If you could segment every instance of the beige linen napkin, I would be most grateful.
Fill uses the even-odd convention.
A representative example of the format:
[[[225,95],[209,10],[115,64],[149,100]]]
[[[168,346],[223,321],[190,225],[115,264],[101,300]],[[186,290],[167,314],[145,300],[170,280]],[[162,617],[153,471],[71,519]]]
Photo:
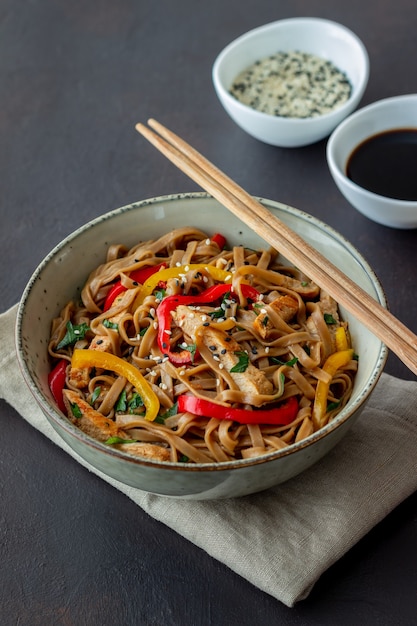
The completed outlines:
[[[197,502],[173,499],[149,494],[126,486],[105,476],[81,459],[63,442],[49,425],[24,385],[16,360],[14,340],[16,306],[0,316],[0,398],[4,398],[29,422],[83,465],[124,493],[154,518],[164,523],[223,563],[256,586],[290,607],[306,597],[322,573],[334,563],[397,505],[417,489],[417,383],[399,380],[384,374],[360,418],[341,443],[321,461],[303,474],[283,484],[262,493],[231,500]]]

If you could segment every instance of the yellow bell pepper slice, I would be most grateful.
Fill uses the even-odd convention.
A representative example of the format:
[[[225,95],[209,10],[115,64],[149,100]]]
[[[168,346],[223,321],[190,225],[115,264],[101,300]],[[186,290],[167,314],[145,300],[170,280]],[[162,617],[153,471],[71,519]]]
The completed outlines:
[[[198,272],[203,270],[209,273],[214,280],[225,283],[230,283],[232,278],[231,272],[206,264],[190,264],[188,265],[162,269],[149,277],[143,284],[135,300],[134,306],[136,307],[143,303],[144,299],[153,292],[160,281],[165,281],[171,278],[178,278],[183,274],[185,274],[190,271]]]
[[[125,377],[135,388],[141,397],[146,410],[145,419],[149,421],[154,421],[159,412],[160,404],[157,396],[150,385],[135,366],[121,358],[109,353],[88,349],[75,349],[72,356],[71,364],[72,368],[96,367],[107,370],[113,371],[119,375]]]
[[[341,326],[336,329],[335,333],[335,337],[336,347],[337,351],[347,350],[349,348],[349,344],[348,339],[345,328]]]
[[[328,383],[320,380],[317,383],[313,408],[312,411],[312,419],[315,430],[317,430],[322,427],[322,423],[327,409],[327,399],[332,378],[340,368],[346,366],[353,357],[354,352],[353,349],[348,349],[335,352],[328,357],[325,362],[322,369],[330,375]]]

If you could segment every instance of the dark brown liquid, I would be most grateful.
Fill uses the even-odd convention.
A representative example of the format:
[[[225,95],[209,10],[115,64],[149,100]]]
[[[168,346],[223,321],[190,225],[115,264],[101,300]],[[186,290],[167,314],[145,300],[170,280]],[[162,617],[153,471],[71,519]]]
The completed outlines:
[[[358,185],[370,191],[383,196],[403,200],[417,201],[417,128],[404,129],[388,131],[374,135],[357,146],[348,159],[347,168],[347,177]]]

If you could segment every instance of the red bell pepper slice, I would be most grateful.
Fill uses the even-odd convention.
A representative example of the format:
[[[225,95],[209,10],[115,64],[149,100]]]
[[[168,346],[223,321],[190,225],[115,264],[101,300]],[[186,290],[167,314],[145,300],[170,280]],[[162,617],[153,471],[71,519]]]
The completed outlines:
[[[166,263],[162,263],[157,265],[144,267],[132,271],[129,276],[132,280],[138,283],[143,284],[150,276],[154,274],[162,268],[166,267]],[[103,311],[106,311],[110,309],[115,299],[122,293],[128,289],[118,280],[111,288],[108,293],[104,304]]]
[[[210,287],[198,295],[183,296],[179,295],[175,295],[164,298],[157,308],[156,313],[158,321],[158,330],[157,339],[160,350],[167,356],[172,363],[179,365],[191,363],[197,356],[195,353],[193,357],[189,350],[185,349],[179,352],[172,352],[169,346],[169,337],[172,319],[171,312],[176,309],[178,305],[191,305],[206,304],[214,302],[224,295],[229,292],[233,295],[230,284],[218,284]],[[255,300],[259,297],[259,292],[250,285],[242,284],[242,292],[245,297]]]
[[[178,407],[178,412],[188,412],[198,416],[211,417],[223,420],[231,420],[243,424],[263,424],[286,425],[290,424],[296,418],[299,406],[296,397],[292,396],[278,407],[269,409],[251,410],[228,407],[216,404],[210,401],[189,395],[180,395],[177,401]]]
[[[69,363],[66,359],[61,359],[55,366],[48,375],[48,384],[50,388],[52,394],[60,410],[65,413],[66,411],[65,405],[63,399],[63,390],[65,385],[66,377],[66,370]]]
[[[221,250],[223,250],[225,248],[226,244],[226,239],[222,234],[218,233],[215,233],[211,238],[212,241],[217,244],[220,249]]]

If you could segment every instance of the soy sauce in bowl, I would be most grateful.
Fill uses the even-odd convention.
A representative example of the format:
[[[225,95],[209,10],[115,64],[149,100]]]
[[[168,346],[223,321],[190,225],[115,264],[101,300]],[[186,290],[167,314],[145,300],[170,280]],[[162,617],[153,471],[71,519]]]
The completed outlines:
[[[385,197],[409,201],[417,201],[417,128],[402,128],[381,132],[368,138],[357,146],[351,154],[347,162],[346,171],[347,177],[362,188]]]

